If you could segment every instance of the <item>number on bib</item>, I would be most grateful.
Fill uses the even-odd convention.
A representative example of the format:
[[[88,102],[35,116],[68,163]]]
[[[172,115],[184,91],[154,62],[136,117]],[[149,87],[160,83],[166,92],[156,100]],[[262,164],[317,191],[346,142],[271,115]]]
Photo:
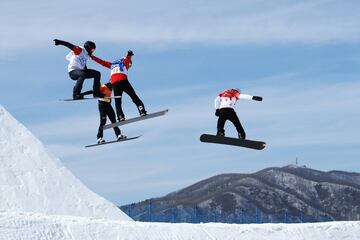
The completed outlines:
[[[117,67],[112,68],[111,73],[112,74],[120,73],[120,69],[117,65]]]

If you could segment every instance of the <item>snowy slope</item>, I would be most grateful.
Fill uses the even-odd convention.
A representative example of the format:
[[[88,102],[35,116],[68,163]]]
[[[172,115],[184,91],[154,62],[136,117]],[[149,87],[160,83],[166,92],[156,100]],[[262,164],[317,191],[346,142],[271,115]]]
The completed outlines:
[[[4,239],[49,240],[71,240],[75,239],[80,240],[127,240],[138,240],[142,239],[151,240],[169,240],[173,239],[180,240],[230,240],[234,239],[249,240],[289,240],[293,239],[300,240],[360,240],[360,222],[335,222],[304,224],[226,224],[217,223],[197,224],[143,223],[145,222],[122,222],[80,217],[60,216],[54,216],[31,213],[18,213],[0,212],[0,240]]]
[[[131,221],[131,219],[114,205],[88,189],[65,168],[59,160],[48,153],[41,142],[37,139],[21,124],[16,120],[0,105],[0,210],[28,212],[35,212],[47,214],[68,215],[108,219],[110,220]]]

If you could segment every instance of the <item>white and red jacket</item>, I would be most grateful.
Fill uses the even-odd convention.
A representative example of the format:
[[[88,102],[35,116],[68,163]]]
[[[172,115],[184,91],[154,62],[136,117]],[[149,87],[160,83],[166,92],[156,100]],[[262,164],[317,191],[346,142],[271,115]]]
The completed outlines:
[[[236,105],[237,100],[242,99],[246,99],[250,100],[254,97],[253,96],[246,94],[240,93],[237,91],[233,89],[229,90],[227,90],[221,93],[216,97],[215,102],[215,109],[230,108],[235,108],[235,103]]]
[[[127,56],[113,62],[109,62],[101,59],[95,56],[90,57],[96,62],[100,64],[105,67],[109,68],[111,71],[111,75],[110,80],[112,84],[119,81],[126,80],[127,78],[127,73],[132,64],[131,56]]]
[[[79,69],[80,70],[84,70],[86,66],[87,61],[90,57],[87,52],[84,48],[79,46],[75,46],[72,51],[68,54],[67,54],[66,58],[69,62],[68,67],[68,72]]]

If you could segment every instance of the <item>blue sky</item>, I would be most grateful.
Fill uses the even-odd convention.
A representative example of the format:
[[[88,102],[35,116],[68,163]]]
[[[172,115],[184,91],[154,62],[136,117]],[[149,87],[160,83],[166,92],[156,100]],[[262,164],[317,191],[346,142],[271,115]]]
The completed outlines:
[[[360,172],[359,156],[360,88],[360,22],[358,1],[259,1],[228,1],[224,4],[217,1],[108,1],[101,3],[94,1],[63,1],[57,4],[40,0],[31,2],[23,1],[2,1],[0,5],[0,27],[2,34],[0,45],[1,104],[40,139],[54,155],[58,156],[69,169],[91,189],[119,205],[161,196],[217,174],[233,172],[245,173],[257,171],[267,167],[292,164],[297,156],[300,163],[321,170],[343,170]],[[128,136],[143,134],[140,140],[88,149],[82,147],[95,141],[98,122],[97,101],[62,103],[59,98],[70,97],[74,82],[67,76],[66,48],[53,46],[53,38],[63,39],[80,45],[87,40],[94,40],[98,46],[95,55],[112,61],[132,49],[135,54],[129,79],[150,112],[170,108],[169,114],[164,117],[126,126],[121,129]],[[264,102],[244,101],[238,102],[237,111],[249,138],[267,141],[268,147],[262,151],[200,143],[199,136],[203,133],[215,133],[216,119],[214,115],[213,100],[220,91],[238,86],[244,93],[263,96]],[[126,95],[123,106],[127,117],[134,116],[137,112],[131,100]],[[101,71],[103,83],[108,80],[109,73],[107,69],[90,62],[87,66]],[[236,135],[233,127],[227,123],[226,130],[229,135]],[[113,137],[113,131],[106,131],[106,140]],[[87,82],[83,89],[90,89],[91,83]]]

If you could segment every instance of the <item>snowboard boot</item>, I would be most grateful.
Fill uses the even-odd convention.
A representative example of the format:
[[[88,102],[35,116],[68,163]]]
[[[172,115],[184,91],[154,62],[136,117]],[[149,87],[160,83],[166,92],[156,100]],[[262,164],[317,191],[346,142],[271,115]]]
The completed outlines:
[[[73,96],[73,100],[79,100],[84,98],[84,94],[83,96],[80,92],[80,94],[75,94],[74,92]]]
[[[238,137],[239,139],[243,139],[243,141],[246,137],[245,132],[244,135],[240,133],[238,133]]]
[[[102,137],[101,137],[97,139],[97,144],[102,144],[106,142],[104,138]]]
[[[218,130],[216,135],[219,136],[224,137],[225,135],[225,130]]]
[[[244,141],[245,137],[246,136],[241,135],[243,134],[238,133],[238,137],[239,139],[243,139]]]
[[[119,141],[127,138],[128,137],[122,134],[119,134],[117,137],[117,141]]]
[[[144,106],[138,106],[139,114],[140,116],[144,116],[147,115],[147,111],[145,110]]]

